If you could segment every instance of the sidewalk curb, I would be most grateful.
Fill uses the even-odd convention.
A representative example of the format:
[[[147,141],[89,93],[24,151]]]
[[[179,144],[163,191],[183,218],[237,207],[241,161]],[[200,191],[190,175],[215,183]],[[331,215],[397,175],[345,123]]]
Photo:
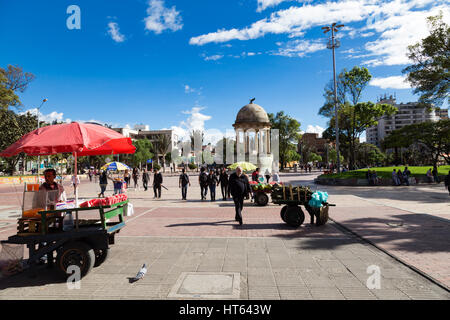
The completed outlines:
[[[415,272],[426,278],[441,288],[447,291],[448,292],[450,292],[450,288],[445,285],[429,275],[392,254],[386,250],[380,247],[371,241],[361,236],[357,233],[338,222],[330,217],[329,216],[329,220],[333,221],[336,225],[355,236],[365,242],[373,246],[379,250],[386,254],[392,258],[410,269]]]

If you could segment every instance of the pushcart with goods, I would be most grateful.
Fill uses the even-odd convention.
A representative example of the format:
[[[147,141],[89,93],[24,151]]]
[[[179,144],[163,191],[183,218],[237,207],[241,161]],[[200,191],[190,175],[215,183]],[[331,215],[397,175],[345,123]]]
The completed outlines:
[[[114,237],[125,225],[123,215],[129,200],[127,200],[107,205],[101,205],[90,207],[81,207],[39,211],[40,218],[23,218],[18,220],[18,233],[2,243],[9,244],[26,245],[29,252],[29,259],[24,263],[25,268],[29,267],[35,275],[38,263],[46,260],[48,267],[54,266],[63,277],[67,277],[74,266],[78,267],[81,277],[85,276],[93,267],[97,267],[106,260],[110,247],[114,242]],[[97,219],[80,219],[78,214],[89,213],[97,210],[99,214]],[[67,228],[65,217],[75,215],[72,227]],[[110,221],[115,218],[119,221]]]
[[[309,214],[311,218],[311,224],[314,224],[314,220],[316,220],[315,224],[318,226],[323,225],[328,221],[328,217],[329,207],[334,205],[322,200],[327,198],[326,193],[318,192],[313,192],[309,187],[301,186],[291,186],[293,185],[285,186],[286,185],[279,186],[275,185],[272,189],[272,202],[275,204],[284,205],[280,212],[281,219],[289,225],[298,228],[304,221],[305,215],[301,207],[302,205]],[[311,204],[311,200],[313,200],[313,205]]]

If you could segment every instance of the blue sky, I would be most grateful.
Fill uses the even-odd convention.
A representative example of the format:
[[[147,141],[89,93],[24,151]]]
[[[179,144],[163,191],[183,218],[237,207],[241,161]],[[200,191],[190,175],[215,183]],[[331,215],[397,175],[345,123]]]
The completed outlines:
[[[331,51],[325,48],[327,36],[322,33],[321,27],[336,22],[347,25],[339,33],[342,45],[337,52],[337,71],[357,65],[368,67],[374,79],[364,92],[363,100],[375,101],[379,95],[396,93],[398,102],[416,101],[417,97],[403,80],[401,70],[407,65],[406,46],[414,43],[428,34],[425,18],[442,10],[448,23],[450,15],[449,2],[444,0],[345,0],[341,1],[273,0],[198,0],[192,1],[170,0],[86,1],[82,0],[60,1],[0,1],[0,32],[3,48],[0,52],[0,66],[19,65],[37,77],[20,97],[26,110],[38,107],[43,98],[49,99],[40,112],[48,119],[95,120],[121,126],[143,123],[153,129],[174,128],[180,131],[201,127],[222,130],[231,129],[237,113],[252,97],[268,112],[284,111],[299,120],[303,131],[319,131],[326,126],[327,119],[316,115],[323,102],[323,88],[332,77]],[[65,21],[72,15],[66,11],[70,5],[78,5],[81,14],[80,29],[69,30]]]

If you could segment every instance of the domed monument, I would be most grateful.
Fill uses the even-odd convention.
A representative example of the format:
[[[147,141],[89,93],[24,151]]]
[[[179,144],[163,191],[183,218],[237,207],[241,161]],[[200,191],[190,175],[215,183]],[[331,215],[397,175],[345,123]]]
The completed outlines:
[[[256,99],[252,98],[250,103],[241,108],[238,113],[233,127],[235,127],[237,147],[237,161],[247,161],[254,164],[259,167],[262,174],[268,169],[272,172],[273,157],[271,153],[271,137],[270,132],[271,124],[268,116],[265,110],[259,105],[252,102]]]

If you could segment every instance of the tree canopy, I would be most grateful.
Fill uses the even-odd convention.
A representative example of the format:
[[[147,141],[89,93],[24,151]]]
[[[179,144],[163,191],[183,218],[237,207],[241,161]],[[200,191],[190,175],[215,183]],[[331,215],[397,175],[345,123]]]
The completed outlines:
[[[443,16],[442,11],[439,15],[428,17],[428,22],[430,29],[430,35],[424,39],[417,43],[408,47],[408,58],[414,62],[402,71],[407,74],[407,80],[414,88],[414,94],[420,94],[419,102],[426,104],[433,104],[440,107],[446,99],[450,103],[449,89],[450,91],[450,26],[443,21]]]
[[[272,113],[268,114],[272,129],[279,129],[279,156],[281,165],[281,169],[283,169],[289,160],[289,154],[290,150],[296,150],[296,145],[298,142],[300,135],[299,133],[300,129],[300,123],[295,119],[284,113],[284,111],[276,112],[276,116]]]

